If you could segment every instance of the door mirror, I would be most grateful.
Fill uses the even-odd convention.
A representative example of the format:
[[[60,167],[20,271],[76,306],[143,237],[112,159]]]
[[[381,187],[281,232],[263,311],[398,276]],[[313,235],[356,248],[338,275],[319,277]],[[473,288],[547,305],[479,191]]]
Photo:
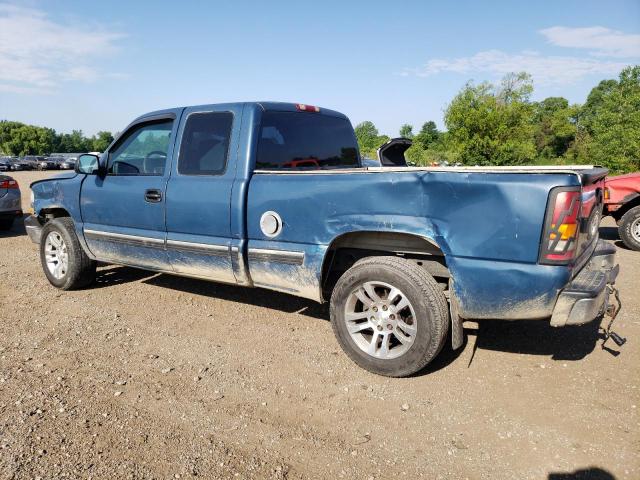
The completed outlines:
[[[81,154],[77,159],[75,166],[75,172],[83,174],[96,174],[99,169],[99,156],[92,154]]]

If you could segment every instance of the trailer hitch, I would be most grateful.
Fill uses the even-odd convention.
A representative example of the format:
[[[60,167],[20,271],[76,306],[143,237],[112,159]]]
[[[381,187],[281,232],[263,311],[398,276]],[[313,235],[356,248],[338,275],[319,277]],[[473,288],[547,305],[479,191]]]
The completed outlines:
[[[618,290],[612,285],[608,283],[607,287],[609,291],[609,294],[613,294],[617,304],[609,304],[604,313],[611,318],[607,326],[604,330],[604,337],[601,346],[604,349],[617,356],[618,352],[614,353],[615,352],[605,346],[605,345],[610,337],[619,348],[626,343],[627,339],[619,335],[611,330],[613,324],[622,307],[622,304],[620,299]]]

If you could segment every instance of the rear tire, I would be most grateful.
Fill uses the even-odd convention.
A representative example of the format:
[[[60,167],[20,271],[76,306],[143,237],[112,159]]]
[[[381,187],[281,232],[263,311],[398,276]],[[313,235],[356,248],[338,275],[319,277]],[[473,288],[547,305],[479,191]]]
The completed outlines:
[[[640,206],[633,207],[625,213],[620,220],[619,227],[619,235],[624,244],[629,248],[633,250],[640,251]]]
[[[11,229],[13,225],[15,219],[11,218],[9,219],[4,219],[0,220],[0,231],[7,231]]]
[[[365,258],[357,262],[339,278],[331,298],[330,314],[333,330],[343,350],[359,366],[373,373],[393,377],[402,377],[410,375],[422,369],[437,356],[444,344],[449,324],[447,300],[442,289],[432,276],[414,262],[400,257],[385,256]]]
[[[42,232],[40,246],[40,256],[42,267],[47,278],[52,285],[63,290],[81,289],[88,286],[95,281],[96,271],[96,262],[90,259],[83,250],[76,235],[73,221],[67,217],[62,217],[51,220],[44,225]]]

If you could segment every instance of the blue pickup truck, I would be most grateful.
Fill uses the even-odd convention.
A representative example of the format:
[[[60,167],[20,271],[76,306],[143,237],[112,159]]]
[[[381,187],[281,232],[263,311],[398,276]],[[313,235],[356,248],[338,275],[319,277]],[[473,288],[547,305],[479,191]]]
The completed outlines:
[[[39,245],[43,271],[51,284],[63,290],[87,287],[94,281],[97,261],[282,292],[321,302],[329,301],[332,326],[342,349],[360,366],[381,375],[405,376],[420,370],[440,352],[450,331],[454,348],[462,344],[462,322],[467,319],[539,319],[558,326],[591,322],[605,311],[616,275],[615,248],[597,238],[602,206],[604,168],[363,167],[352,125],[344,115],[327,109],[301,104],[257,102],[198,106],[157,111],[135,119],[101,156],[80,155],[74,173],[32,183],[34,213],[24,221],[30,238]]]

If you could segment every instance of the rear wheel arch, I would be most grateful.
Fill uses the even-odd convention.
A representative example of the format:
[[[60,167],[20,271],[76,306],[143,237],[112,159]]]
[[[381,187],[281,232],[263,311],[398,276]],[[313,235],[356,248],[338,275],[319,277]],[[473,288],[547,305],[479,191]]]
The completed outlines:
[[[630,210],[635,207],[640,206],[640,194],[637,194],[634,198],[627,202],[623,204],[616,210],[611,213],[611,216],[619,223],[621,219],[624,215],[626,213]]]
[[[359,260],[363,258],[377,256],[396,256],[412,260],[433,276],[442,279],[446,283],[451,276],[447,266],[446,255],[440,246],[431,238],[411,233],[401,232],[373,231],[353,231],[339,235],[332,240],[324,256],[321,279],[322,299],[327,300],[331,298],[331,293],[339,277]]]

